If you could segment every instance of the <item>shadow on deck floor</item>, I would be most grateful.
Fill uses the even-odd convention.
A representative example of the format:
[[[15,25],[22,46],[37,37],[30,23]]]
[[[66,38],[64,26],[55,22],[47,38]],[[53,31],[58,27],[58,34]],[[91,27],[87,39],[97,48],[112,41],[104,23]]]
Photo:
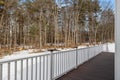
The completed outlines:
[[[92,59],[80,66],[75,70],[74,70],[63,76],[56,80],[114,80],[114,53],[109,53],[105,52],[100,54],[99,55]]]

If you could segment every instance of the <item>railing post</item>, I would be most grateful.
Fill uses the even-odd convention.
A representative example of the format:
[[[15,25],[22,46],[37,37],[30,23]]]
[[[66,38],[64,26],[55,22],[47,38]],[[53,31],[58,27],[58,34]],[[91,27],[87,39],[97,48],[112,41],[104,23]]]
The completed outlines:
[[[53,65],[54,67],[53,58],[53,53],[54,49],[49,49],[51,50],[47,50],[51,52],[50,55],[50,80],[54,80],[54,73],[53,68],[54,70]]]
[[[105,51],[104,46],[106,44],[102,44],[102,48],[101,46],[102,50],[103,53]]]
[[[88,51],[87,49],[88,53],[87,51],[88,56],[87,54],[88,57],[88,61],[89,59],[89,55],[91,54],[89,45],[87,45]]]
[[[2,64],[0,64],[0,80],[2,80]]]
[[[74,47],[76,48],[76,67],[75,68],[79,67],[78,66],[78,47]]]
[[[106,43],[106,51],[109,52],[108,45],[108,43]]]

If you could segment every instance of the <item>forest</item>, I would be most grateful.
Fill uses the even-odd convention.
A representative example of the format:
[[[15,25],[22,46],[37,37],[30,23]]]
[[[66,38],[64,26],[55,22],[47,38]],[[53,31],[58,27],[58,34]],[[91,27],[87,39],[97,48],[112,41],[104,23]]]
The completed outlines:
[[[11,54],[16,51],[27,49],[37,49],[42,50],[40,49],[59,48],[65,48],[78,46],[83,45],[92,45],[104,43],[109,42],[114,42],[114,11],[111,5],[111,2],[107,2],[107,4],[105,4],[105,0],[55,0],[0,0],[0,55],[4,55]]]

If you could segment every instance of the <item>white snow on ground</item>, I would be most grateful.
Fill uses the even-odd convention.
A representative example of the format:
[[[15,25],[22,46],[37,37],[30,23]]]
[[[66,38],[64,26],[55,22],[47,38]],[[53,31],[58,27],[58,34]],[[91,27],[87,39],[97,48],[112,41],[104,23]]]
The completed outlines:
[[[0,60],[5,60],[14,59],[25,57],[37,55],[44,54],[46,54],[50,52],[45,49],[42,50],[45,52],[38,53],[34,53],[35,50],[34,49],[30,49],[28,50],[24,50],[16,52],[15,52],[11,55],[9,55],[5,56],[1,59]],[[111,52],[115,52],[115,43],[108,43],[108,51]],[[63,49],[59,48],[56,50],[62,51],[74,50],[76,48],[65,48]],[[85,48],[88,46],[79,46],[78,49]],[[58,51],[56,51],[56,52],[57,52]]]
[[[21,51],[13,53],[15,54],[5,56],[0,60],[4,60],[15,59],[21,58],[34,56],[41,55],[49,53],[48,51],[43,52],[39,53],[34,53],[34,50],[23,50]]]
[[[49,53],[50,52],[45,49],[43,49],[41,50],[45,52],[38,53],[34,53],[35,49],[30,49],[28,50],[24,50],[16,52],[15,52],[11,55],[9,55],[5,56],[1,59],[0,60],[4,60],[14,59],[26,57],[40,55],[41,53],[41,55]],[[63,48],[65,49],[58,48],[57,50],[59,51],[63,51],[74,50],[76,48]],[[79,46],[78,49],[88,47],[86,46]],[[54,51],[56,52],[58,51]]]
[[[108,43],[108,52],[115,52],[115,43]]]
[[[3,59],[8,59],[19,58],[23,56],[27,56],[29,53],[33,52],[32,48],[31,50],[24,50],[16,52],[15,52],[11,55],[4,56]]]

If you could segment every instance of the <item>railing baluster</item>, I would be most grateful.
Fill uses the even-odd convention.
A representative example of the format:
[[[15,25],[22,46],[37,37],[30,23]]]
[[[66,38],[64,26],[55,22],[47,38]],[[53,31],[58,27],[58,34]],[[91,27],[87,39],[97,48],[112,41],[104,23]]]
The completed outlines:
[[[59,74],[59,54],[57,54],[57,58],[58,68],[58,76]]]
[[[55,70],[56,72],[55,72],[57,76],[57,55],[58,54],[53,55],[55,56]]]
[[[17,61],[15,61],[15,80],[17,80]]]
[[[56,60],[57,64],[56,62],[57,67],[56,65],[57,71],[57,75],[59,75],[59,64],[58,60],[59,62],[58,57],[59,54],[56,54]]]
[[[10,61],[8,64],[8,80],[10,80]]]
[[[68,52],[66,52],[66,72],[68,69],[68,54],[67,56]]]
[[[64,66],[64,57],[63,59],[64,56],[62,52],[61,55],[62,53],[62,73],[64,72],[63,68],[64,70],[63,64]]]
[[[67,52],[67,70],[68,72],[69,60],[68,53],[70,52]]]
[[[65,66],[67,72],[67,52],[65,53],[66,59],[65,57],[66,61]]]
[[[78,66],[78,48],[76,46],[76,67],[75,68],[79,67]]]
[[[35,70],[36,73],[35,80],[37,80],[37,57],[35,58],[36,60],[35,59],[36,63],[36,72]]]
[[[63,70],[65,73],[65,53],[63,53],[63,63],[64,61],[63,66]]]
[[[43,80],[45,79],[45,64],[46,64],[45,60],[45,56],[43,56]]]
[[[26,59],[26,80],[28,80],[28,59]]]
[[[91,50],[92,52],[92,48],[88,48],[87,51],[87,62],[89,59],[89,50]],[[89,46],[88,45],[88,47],[89,47]]]
[[[59,53],[58,55],[58,76],[60,73],[60,66],[59,57]]]
[[[39,80],[41,80],[41,55],[39,58]]]
[[[48,74],[47,76],[48,70],[48,56],[46,56],[46,80],[48,80]]]
[[[33,58],[31,58],[31,80],[33,80]]]
[[[47,77],[46,75],[47,79],[48,80],[49,80],[48,77],[49,79],[48,74],[48,73],[49,67],[48,69],[49,64],[48,66],[49,62],[48,63],[49,59],[48,61],[49,56],[47,56],[47,75],[46,73]]]
[[[83,49],[82,52],[82,63],[84,63],[84,50],[86,49]]]
[[[62,66],[63,64],[62,59],[63,61],[62,57],[62,53],[60,53],[61,59],[61,74],[62,72]]]
[[[62,64],[61,57],[61,52],[60,54],[60,75],[62,72],[62,66],[61,68]]]
[[[59,76],[61,73],[61,54],[59,54]]]
[[[51,69],[52,73],[52,80],[54,80],[54,54],[52,53],[51,57],[52,55],[52,67],[51,65],[52,71]]]
[[[70,52],[68,52],[68,71],[70,67],[70,59],[69,61],[70,56]]]
[[[21,60],[21,80],[23,80],[23,60]]]
[[[50,65],[51,69],[50,72],[51,72],[50,76],[50,80],[53,80],[54,74],[53,68],[54,70],[53,65],[54,65],[53,60],[54,56],[53,58],[53,51],[51,49],[51,56],[50,60],[51,58],[50,62],[51,61]]]
[[[65,54],[67,53],[64,53],[64,73],[66,70],[66,57]]]
[[[0,64],[0,80],[2,80],[2,64]]]

